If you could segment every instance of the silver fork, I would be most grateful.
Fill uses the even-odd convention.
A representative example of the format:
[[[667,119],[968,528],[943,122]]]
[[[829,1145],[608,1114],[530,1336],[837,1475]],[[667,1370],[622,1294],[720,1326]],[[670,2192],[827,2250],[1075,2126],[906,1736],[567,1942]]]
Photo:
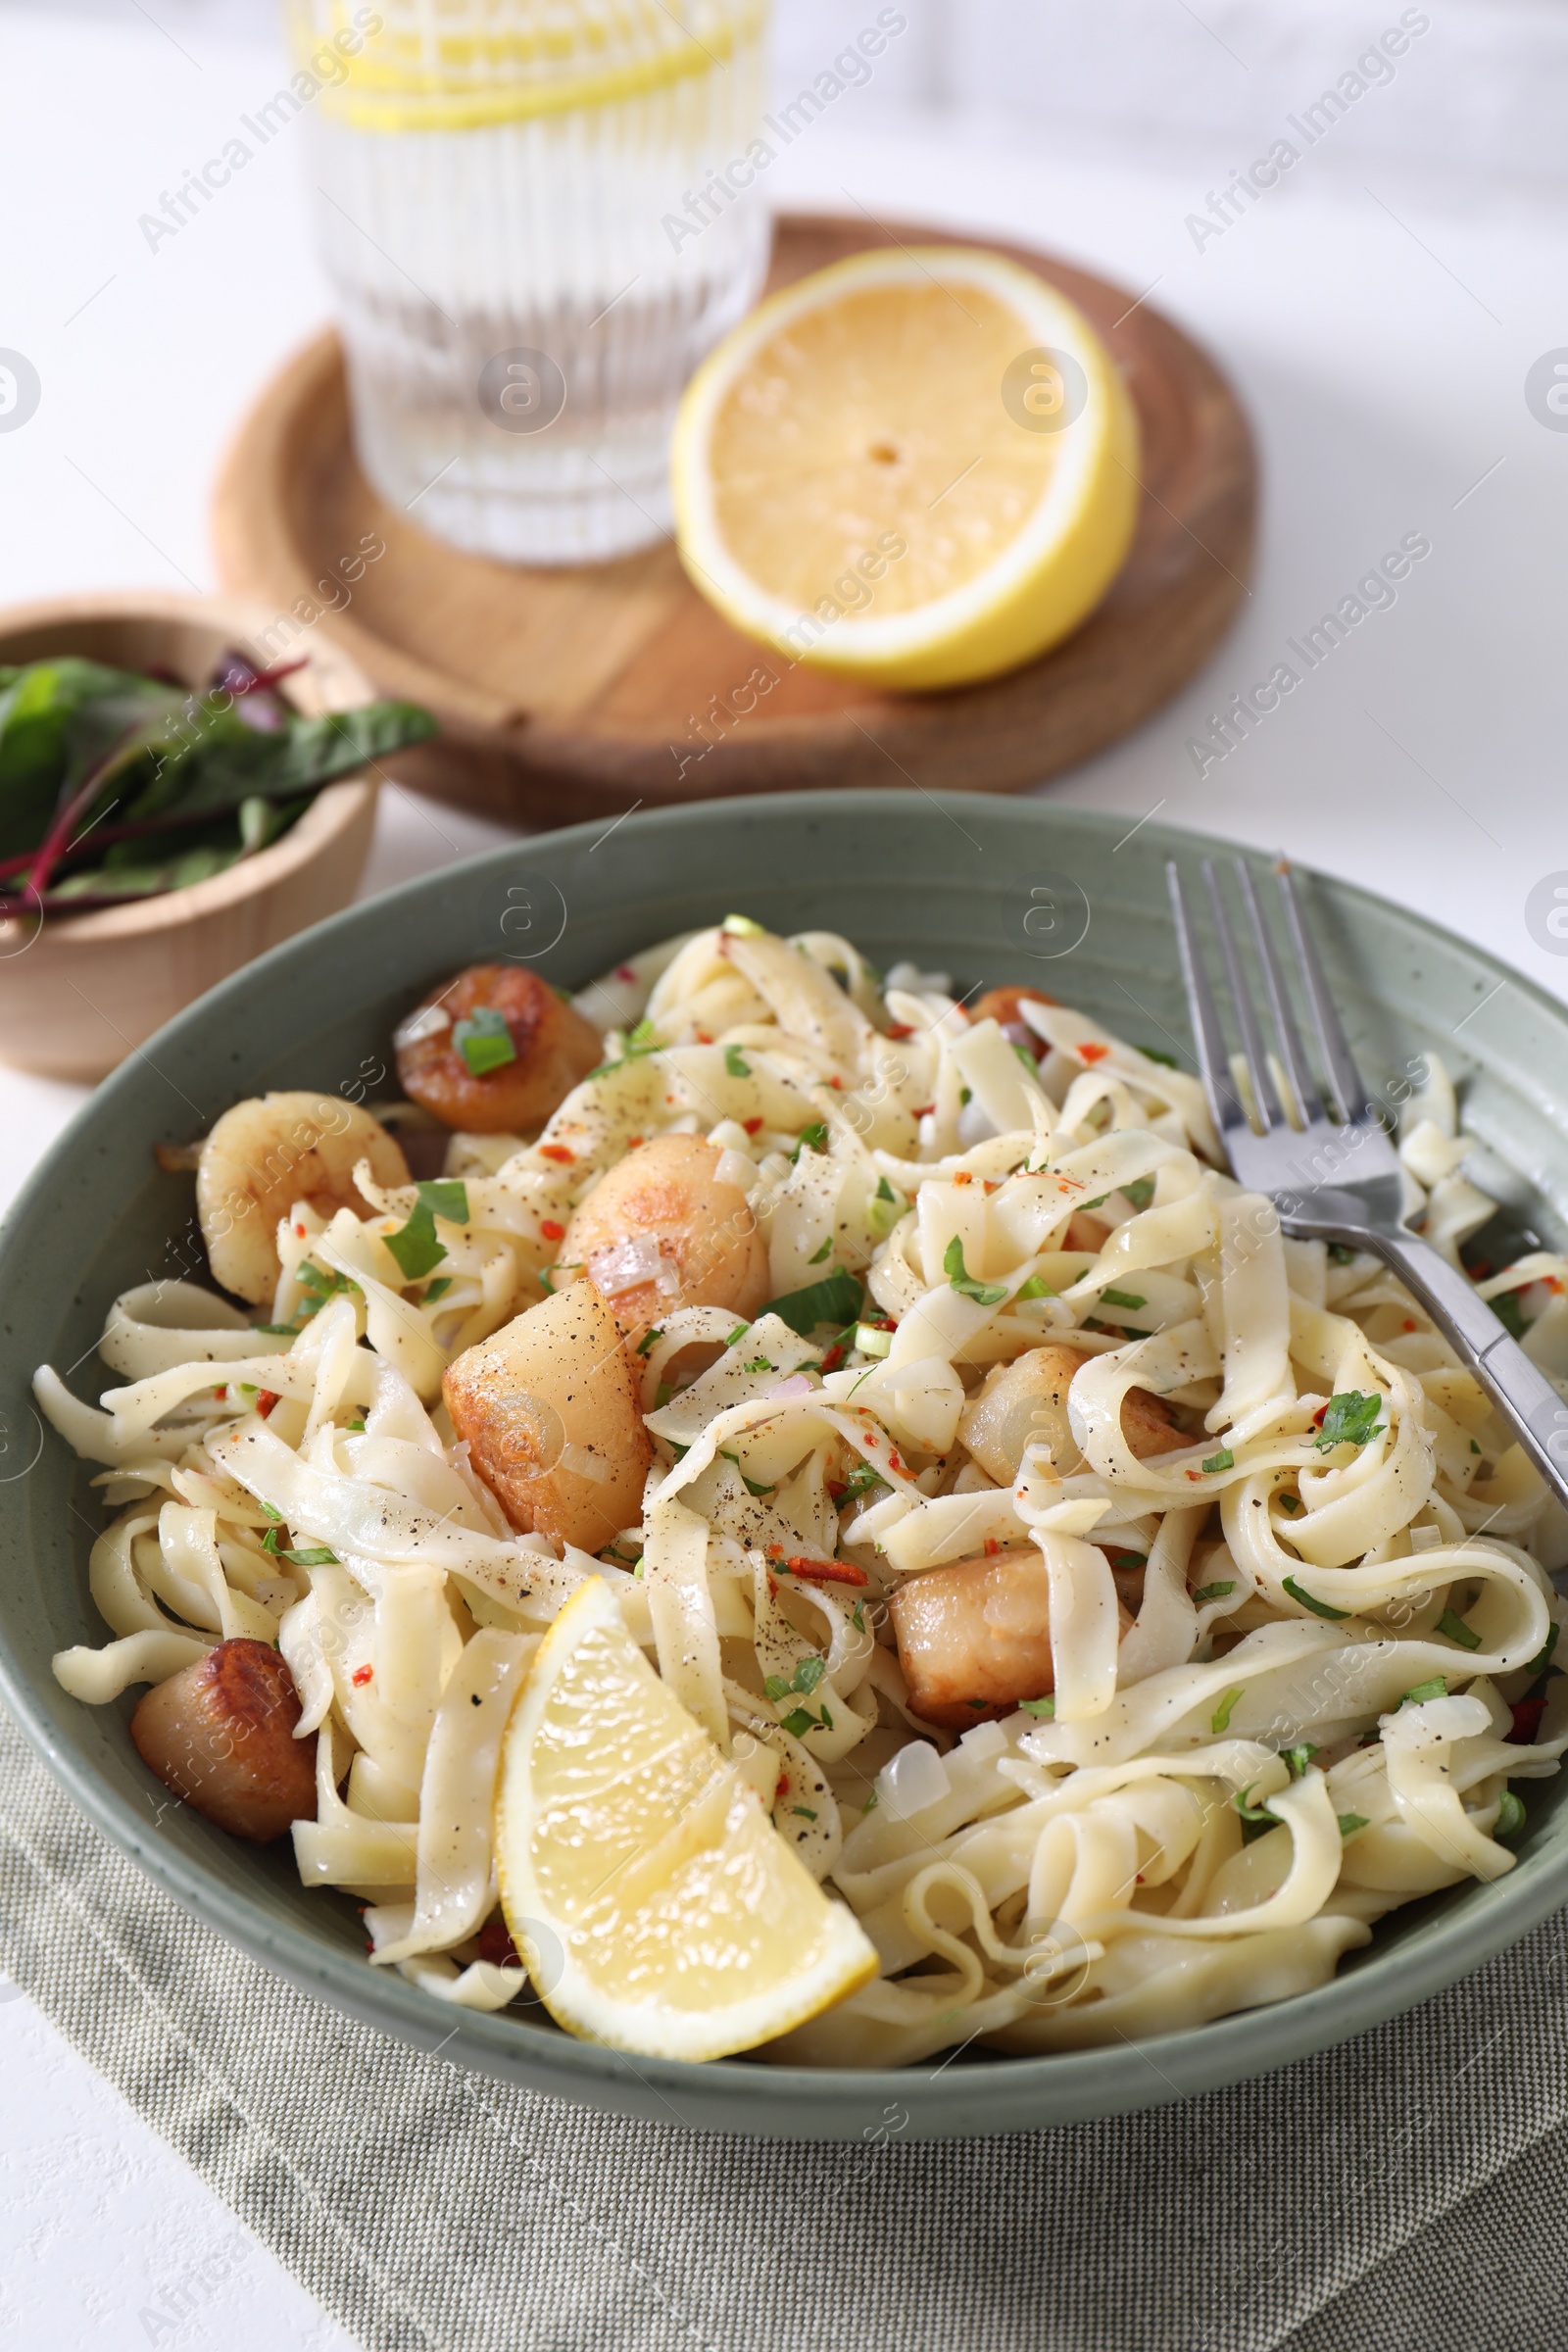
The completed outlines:
[[[1278,871],[1279,890],[1328,1086],[1321,1092],[1301,1044],[1278,956],[1263,922],[1250,871],[1239,858],[1234,868],[1263,978],[1279,1054],[1295,1102],[1288,1113],[1269,1064],[1259,1016],[1244,978],[1236,938],[1212,860],[1203,860],[1203,871],[1259,1132],[1235,1084],[1213,990],[1200,956],[1182,880],[1174,860],[1166,869],[1196,1047],[1210,1108],[1233,1174],[1246,1187],[1272,1197],[1286,1234],[1368,1250],[1393,1268],[1483,1384],[1558,1499],[1568,1505],[1568,1405],[1460,1271],[1401,1222],[1401,1181],[1396,1153],[1371,1102],[1346,1038],[1289,868]]]

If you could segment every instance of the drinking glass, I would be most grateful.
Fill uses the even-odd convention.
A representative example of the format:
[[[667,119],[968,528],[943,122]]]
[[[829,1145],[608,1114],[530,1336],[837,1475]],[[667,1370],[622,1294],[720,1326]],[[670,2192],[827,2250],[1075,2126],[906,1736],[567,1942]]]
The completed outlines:
[[[756,299],[766,265],[768,220],[757,186],[766,0],[284,0],[316,192],[318,240],[339,300],[359,459],[375,490],[432,532],[471,552],[539,564],[605,560],[652,542],[669,529],[667,444],[679,392],[702,356]]]

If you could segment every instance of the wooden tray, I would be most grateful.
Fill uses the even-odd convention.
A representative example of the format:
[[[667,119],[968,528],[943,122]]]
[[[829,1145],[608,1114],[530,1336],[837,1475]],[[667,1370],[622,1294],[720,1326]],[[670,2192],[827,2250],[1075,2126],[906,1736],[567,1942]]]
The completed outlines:
[[[331,331],[311,344],[270,386],[233,443],[216,489],[213,529],[224,585],[317,623],[388,694],[421,701],[444,721],[445,740],[399,756],[399,774],[419,788],[502,819],[551,826],[649,804],[808,786],[918,784],[927,789],[1015,790],[1080,760],[1140,723],[1197,670],[1222,636],[1250,576],[1257,483],[1251,436],[1235,394],[1212,361],[1169,320],[1120,288],[1044,254],[1002,246],[1077,301],[1108,342],[1140,407],[1146,494],[1132,555],[1105,603],[1075,635],[1044,659],[998,680],[929,695],[891,694],[782,662],[735,632],[690,586],[669,544],[599,566],[532,568],[467,556],[431,538],[370,491],[354,458],[341,348]],[[795,215],[777,221],[770,283],[782,284],[854,251],[888,243],[976,243],[943,231]],[[765,704],[739,717],[729,702],[760,662],[780,675]],[[387,550],[345,591],[343,558],[378,533]]]

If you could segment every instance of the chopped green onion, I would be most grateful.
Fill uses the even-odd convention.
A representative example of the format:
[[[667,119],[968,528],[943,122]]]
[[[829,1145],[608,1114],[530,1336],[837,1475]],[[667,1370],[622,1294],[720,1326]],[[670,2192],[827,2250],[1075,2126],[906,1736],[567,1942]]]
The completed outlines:
[[[1506,1291],[1494,1296],[1490,1302],[1494,1311],[1509,1333],[1516,1341],[1522,1340],[1530,1325],[1524,1314],[1521,1299],[1518,1291]]]
[[[1143,1308],[1149,1303],[1146,1297],[1107,1287],[1100,1293],[1102,1302],[1135,1311]]]
[[[439,1277],[429,1283],[423,1295],[422,1303],[430,1304],[440,1299],[452,1287],[452,1277]]]
[[[731,936],[754,937],[765,936],[764,927],[747,916],[733,913],[725,917],[720,927],[723,932]]]
[[[798,1707],[780,1719],[782,1727],[796,1738],[800,1738],[810,1731],[821,1728],[817,1718],[812,1716],[807,1709]]]
[[[462,1054],[470,1075],[482,1076],[515,1061],[517,1054],[506,1015],[496,1007],[479,1004],[468,1016],[459,1019],[453,1026],[452,1043]]]
[[[1281,1751],[1293,1778],[1302,1778],[1311,1759],[1318,1751],[1316,1743],[1300,1742]]]
[[[259,1506],[268,1520],[276,1523],[282,1523],[284,1515],[270,1504],[264,1500],[259,1500]]]
[[[1347,1839],[1369,1825],[1368,1818],[1352,1812],[1337,1816],[1342,1839]]]
[[[874,1786],[862,1809],[862,1815],[869,1812],[877,1807],[879,1803],[879,1793]]]
[[[1397,1702],[1397,1707],[1401,1708],[1407,1704],[1418,1704],[1427,1700],[1447,1695],[1447,1683],[1444,1676],[1438,1675],[1406,1690]]]
[[[1019,1702],[1020,1710],[1042,1720],[1054,1719],[1055,1702],[1054,1694],[1033,1699],[1024,1699]]]
[[[825,1153],[828,1144],[828,1127],[824,1121],[810,1122],[800,1131],[793,1158],[798,1161],[803,1149]]]
[[[1511,1838],[1523,1828],[1525,1821],[1525,1810],[1521,1799],[1506,1786],[1499,1803],[1497,1817],[1492,1833],[1494,1839]]]
[[[340,1564],[337,1555],[328,1547],[315,1547],[303,1549],[284,1549],[280,1555],[295,1565],[309,1567]]]
[[[1058,1296],[1038,1272],[1029,1276],[1014,1295],[1013,1304],[1043,1298],[1054,1298]]]
[[[1227,1447],[1223,1447],[1212,1456],[1204,1459],[1201,1466],[1204,1473],[1215,1474],[1228,1470],[1234,1466],[1234,1453]]]
[[[1152,1200],[1155,1188],[1155,1180],[1151,1176],[1130,1181],[1121,1187],[1123,1195],[1136,1209],[1141,1211],[1149,1207]]]
[[[795,1805],[790,1808],[791,1815],[801,1817],[812,1822],[816,1821],[818,1817],[816,1812],[808,1808],[799,1805]]]
[[[1230,1580],[1206,1585],[1196,1590],[1193,1595],[1196,1604],[1202,1605],[1209,1601],[1227,1596],[1236,1590],[1236,1580]]]
[[[807,1262],[810,1265],[814,1266],[826,1262],[832,1251],[833,1237],[830,1233],[823,1241],[819,1248]]]
[[[904,1195],[889,1184],[884,1174],[879,1179],[876,1191],[867,1205],[867,1223],[875,1238],[885,1239],[905,1214],[908,1204]]]
[[[1235,1704],[1245,1695],[1244,1687],[1237,1686],[1226,1691],[1210,1718],[1211,1733],[1216,1736],[1226,1732]]]
[[[658,1327],[652,1327],[639,1342],[635,1352],[640,1356],[646,1356],[658,1341],[663,1337],[662,1330]],[[742,1325],[731,1336],[726,1346],[732,1345],[747,1327]]]
[[[893,1334],[872,1325],[859,1323],[855,1326],[854,1345],[862,1354],[879,1358],[887,1356],[890,1350]]]

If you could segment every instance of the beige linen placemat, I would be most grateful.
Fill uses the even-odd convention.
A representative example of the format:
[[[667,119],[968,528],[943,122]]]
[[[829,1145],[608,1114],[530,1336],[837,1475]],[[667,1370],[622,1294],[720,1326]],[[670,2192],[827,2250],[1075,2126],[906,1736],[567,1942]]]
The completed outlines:
[[[1381,2030],[1268,2079],[1139,2117],[1002,2138],[909,2145],[891,2135],[826,2147],[720,2138],[605,2117],[484,2080],[378,2036],[277,1982],[153,1888],[62,1796],[0,1713],[0,1964],[368,2352],[1558,2352],[1568,2337],[1568,1938],[1562,1914],[1443,1997]]]

